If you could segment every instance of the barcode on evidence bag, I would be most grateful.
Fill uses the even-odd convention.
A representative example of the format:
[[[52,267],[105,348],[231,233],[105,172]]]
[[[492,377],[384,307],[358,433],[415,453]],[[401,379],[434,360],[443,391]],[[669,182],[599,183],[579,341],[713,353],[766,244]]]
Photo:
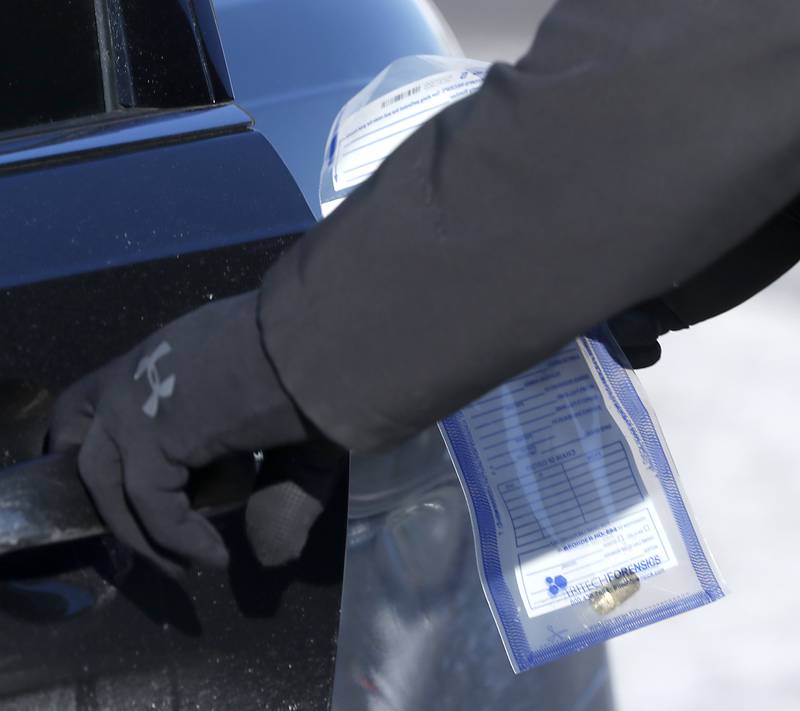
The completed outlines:
[[[417,85],[409,89],[398,93],[388,98],[381,103],[381,108],[385,108],[393,104],[413,96],[418,93],[420,93],[422,89],[421,85]]]

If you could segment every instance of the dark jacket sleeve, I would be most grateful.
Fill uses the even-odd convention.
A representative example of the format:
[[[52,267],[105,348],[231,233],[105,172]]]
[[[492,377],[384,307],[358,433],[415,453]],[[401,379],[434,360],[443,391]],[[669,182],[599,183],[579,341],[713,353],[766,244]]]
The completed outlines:
[[[669,331],[681,330],[730,310],[749,299],[788,271],[800,261],[800,199],[795,199],[790,205],[769,221],[755,233],[699,273],[661,296],[627,309],[610,320],[612,331],[633,367],[648,367],[660,359],[661,349],[657,339]]]
[[[746,301],[784,274],[800,260],[800,200],[795,200],[792,204],[770,220],[752,236],[737,246],[699,274],[664,295],[661,300],[679,320],[685,328],[718,315]]]
[[[800,191],[800,15],[793,0],[698,2],[694,0],[562,0],[546,19],[532,48],[515,66],[494,64],[481,91],[440,114],[411,137],[330,217],[304,236],[267,275],[261,294],[260,316],[264,342],[285,384],[307,416],[331,438],[358,451],[378,448],[410,435],[543,358],[593,324],[684,283],[750,237]]]

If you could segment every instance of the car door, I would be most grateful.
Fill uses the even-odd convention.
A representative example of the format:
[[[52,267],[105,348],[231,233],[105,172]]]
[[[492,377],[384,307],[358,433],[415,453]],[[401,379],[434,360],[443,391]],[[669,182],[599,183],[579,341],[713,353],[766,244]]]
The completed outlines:
[[[345,495],[342,491],[316,528],[301,560],[276,571],[260,567],[245,538],[241,505],[256,474],[252,463],[221,464],[223,478],[234,484],[225,492],[206,491],[205,500],[233,554],[228,572],[193,570],[180,584],[167,579],[99,529],[98,521],[68,459],[41,456],[52,401],[68,384],[131,347],[151,331],[202,303],[257,287],[265,270],[314,219],[282,160],[234,100],[210,0],[8,0],[0,27],[0,86],[5,87],[0,122],[0,553],[0,709],[110,709],[325,708],[330,697],[341,586]]]

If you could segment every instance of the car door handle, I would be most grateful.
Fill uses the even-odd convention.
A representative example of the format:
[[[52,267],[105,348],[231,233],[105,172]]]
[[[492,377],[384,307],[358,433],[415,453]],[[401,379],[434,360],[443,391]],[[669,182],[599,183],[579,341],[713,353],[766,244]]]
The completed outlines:
[[[11,552],[100,535],[107,531],[78,475],[76,451],[51,454],[0,470],[0,555]],[[224,513],[242,504],[251,492],[258,468],[256,457],[251,453],[223,459],[206,468],[192,472],[189,493],[193,507],[208,516]]]

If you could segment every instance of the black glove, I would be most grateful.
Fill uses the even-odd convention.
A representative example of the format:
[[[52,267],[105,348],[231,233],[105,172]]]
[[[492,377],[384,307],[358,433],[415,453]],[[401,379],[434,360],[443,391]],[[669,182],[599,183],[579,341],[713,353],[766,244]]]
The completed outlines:
[[[177,575],[184,560],[223,567],[229,558],[220,535],[207,520],[191,509],[185,490],[190,468],[199,468],[226,454],[302,442],[316,435],[282,387],[263,345],[257,319],[258,292],[252,292],[210,304],[169,323],[135,349],[70,387],[56,403],[49,439],[51,449],[59,450],[80,446],[79,472],[107,526],[123,541],[171,574]]]
[[[284,565],[300,557],[315,523],[327,506],[346,468],[347,451],[327,440],[320,440],[308,445],[280,448],[264,453],[263,474],[254,492],[248,500],[245,516],[247,534],[252,550],[261,564],[268,567]]]
[[[652,366],[661,358],[661,347],[657,339],[668,332],[689,327],[661,300],[656,299],[629,310],[609,320],[609,327],[632,367],[641,368]]]

